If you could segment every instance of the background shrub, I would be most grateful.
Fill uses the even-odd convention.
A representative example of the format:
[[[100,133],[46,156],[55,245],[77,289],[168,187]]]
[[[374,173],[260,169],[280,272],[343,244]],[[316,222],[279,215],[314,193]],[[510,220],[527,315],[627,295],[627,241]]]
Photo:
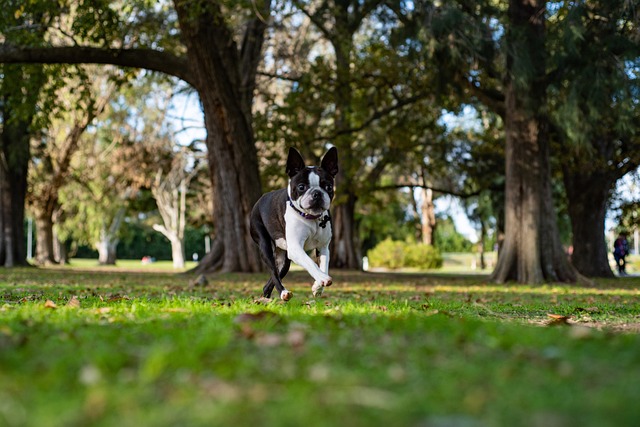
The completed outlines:
[[[432,269],[442,267],[443,259],[439,251],[432,246],[422,244],[397,241],[386,239],[380,243],[368,252],[369,266],[376,268],[398,269],[403,268]]]

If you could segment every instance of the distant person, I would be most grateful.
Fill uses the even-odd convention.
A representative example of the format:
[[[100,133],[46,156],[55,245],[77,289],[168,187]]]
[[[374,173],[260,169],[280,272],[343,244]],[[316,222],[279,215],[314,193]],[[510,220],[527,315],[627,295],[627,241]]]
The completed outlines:
[[[627,232],[621,231],[614,243],[614,248],[613,252],[617,267],[618,268],[619,276],[626,276],[627,274],[625,270],[626,264],[625,258],[629,251],[627,237]]]

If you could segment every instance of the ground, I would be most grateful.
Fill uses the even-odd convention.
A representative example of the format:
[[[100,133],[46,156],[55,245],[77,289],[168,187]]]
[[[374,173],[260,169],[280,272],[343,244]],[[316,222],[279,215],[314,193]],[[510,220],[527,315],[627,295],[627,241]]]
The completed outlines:
[[[640,379],[640,277],[598,281],[594,287],[553,284],[534,286],[488,284],[486,274],[390,273],[333,272],[334,284],[317,301],[311,297],[309,276],[303,271],[293,271],[287,283],[295,298],[288,303],[259,298],[266,275],[210,275],[207,286],[197,286],[189,275],[86,266],[80,268],[18,269],[0,270],[0,425],[15,426],[171,426],[175,425],[384,426],[611,426],[634,425],[639,418]]]

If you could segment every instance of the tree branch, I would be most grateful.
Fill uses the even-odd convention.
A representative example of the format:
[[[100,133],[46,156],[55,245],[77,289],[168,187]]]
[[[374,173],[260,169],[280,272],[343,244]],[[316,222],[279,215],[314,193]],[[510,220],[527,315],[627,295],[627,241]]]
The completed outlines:
[[[188,63],[185,58],[166,52],[158,51],[151,49],[110,49],[81,46],[46,47],[28,47],[12,45],[7,43],[0,43],[0,63],[39,63],[62,64],[108,64],[125,67],[141,68],[160,72],[177,77],[195,87],[195,80]]]
[[[330,135],[319,136],[308,142],[313,142],[327,140],[332,140],[341,135],[359,132],[365,129],[374,122],[388,115],[397,110],[413,104],[429,96],[427,93],[423,93],[401,100],[400,100],[393,105],[383,109],[375,111],[370,117],[359,125],[354,127],[339,130]]]
[[[478,190],[473,192],[467,193],[463,193],[451,190],[443,189],[421,184],[396,184],[392,185],[378,186],[373,188],[372,191],[378,191],[395,190],[399,189],[408,188],[412,189],[419,188],[429,189],[435,192],[462,198],[464,199],[476,196],[480,194],[483,190]]]

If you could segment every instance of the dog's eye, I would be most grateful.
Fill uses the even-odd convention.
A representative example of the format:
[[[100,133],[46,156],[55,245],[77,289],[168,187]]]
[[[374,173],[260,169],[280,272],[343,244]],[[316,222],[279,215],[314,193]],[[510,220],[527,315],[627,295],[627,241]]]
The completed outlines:
[[[331,191],[332,191],[333,187],[331,184],[326,184],[324,188],[326,189],[324,190]]]
[[[306,185],[304,184],[299,184],[297,187],[298,191],[302,192],[305,191],[306,187]]]

